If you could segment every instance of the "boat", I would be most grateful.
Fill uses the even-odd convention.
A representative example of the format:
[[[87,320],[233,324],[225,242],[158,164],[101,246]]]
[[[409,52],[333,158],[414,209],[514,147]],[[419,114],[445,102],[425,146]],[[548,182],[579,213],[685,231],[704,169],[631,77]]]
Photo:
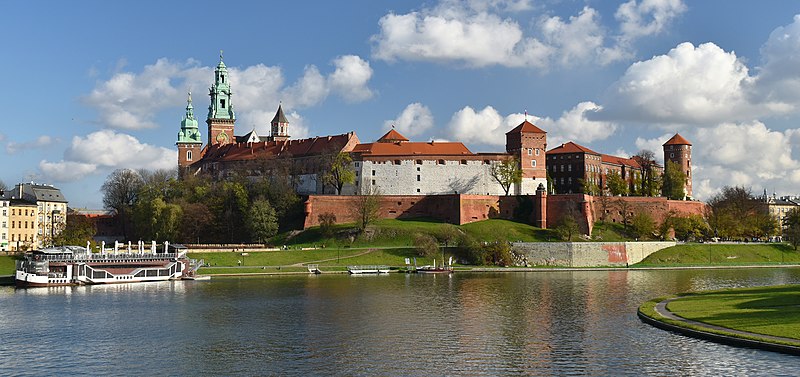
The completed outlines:
[[[157,250],[154,241],[149,251],[144,250],[144,243],[140,242],[139,251],[130,251],[130,243],[127,252],[120,252],[117,244],[111,253],[103,247],[100,253],[91,253],[88,248],[80,246],[62,246],[45,248],[28,252],[16,264],[15,281],[16,287],[42,287],[143,282],[175,280],[187,276],[192,276],[196,266],[187,258],[185,246],[165,244],[161,251]]]
[[[452,257],[450,257],[447,265],[443,263],[443,264],[439,266],[436,265],[436,259],[433,260],[433,265],[427,265],[415,268],[417,273],[436,274],[449,274],[454,272],[452,265]]]
[[[376,274],[389,273],[390,270],[388,266],[382,265],[368,265],[366,266],[348,266],[348,272],[351,274]]]

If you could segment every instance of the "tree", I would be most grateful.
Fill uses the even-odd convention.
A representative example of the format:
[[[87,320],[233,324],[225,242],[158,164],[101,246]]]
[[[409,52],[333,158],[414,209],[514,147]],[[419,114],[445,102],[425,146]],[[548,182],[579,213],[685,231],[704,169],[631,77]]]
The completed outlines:
[[[662,237],[666,238],[671,228],[674,232],[675,238],[684,241],[696,240],[701,238],[709,232],[709,228],[702,216],[695,214],[690,215],[685,217],[679,216],[674,212],[670,212],[661,224],[660,230]]]
[[[732,187],[726,186],[718,193],[709,199],[706,215],[710,228],[714,235],[718,237],[739,239],[746,238],[760,238],[778,234],[780,223],[767,213],[761,200],[755,197],[749,188],[736,186]]]
[[[117,169],[108,176],[101,188],[103,195],[103,203],[105,208],[111,210],[115,210],[122,224],[123,237],[127,240],[128,236],[127,225],[132,207],[136,203],[137,197],[143,184],[141,176],[135,171],[128,169]]]
[[[334,236],[333,230],[333,226],[336,222],[336,217],[334,213],[326,212],[318,215],[318,219],[320,231],[323,237],[327,237],[328,238]]]
[[[621,176],[618,172],[614,171],[610,171],[606,176],[606,185],[608,189],[612,196],[628,195],[628,184]]]
[[[579,212],[574,203],[567,203],[567,206],[561,217],[558,221],[554,230],[559,237],[560,238],[565,241],[571,241],[573,236],[577,235],[580,231],[580,227],[578,221]]]
[[[267,242],[269,238],[277,234],[278,228],[278,224],[275,211],[267,200],[260,199],[252,203],[248,211],[247,225],[250,232],[251,239],[256,242],[263,244]]]
[[[633,158],[637,161],[642,168],[641,185],[639,193],[644,196],[657,196],[661,189],[661,180],[659,174],[656,174],[656,171],[659,167],[655,160],[655,155],[651,150],[643,149],[638,152]]]
[[[490,172],[490,176],[496,180],[500,184],[504,191],[506,196],[508,197],[511,185],[521,183],[522,179],[522,171],[520,167],[520,160],[516,157],[508,159],[504,160],[499,163],[492,164]]]
[[[793,208],[787,213],[786,213],[783,221],[784,231],[784,235],[796,251],[800,242],[800,208]]]
[[[370,189],[369,193],[357,196],[353,207],[352,208],[353,214],[357,221],[357,225],[360,231],[364,231],[368,225],[378,219],[380,211],[380,194],[376,191]]]
[[[179,201],[177,204],[181,206],[183,214],[179,226],[179,239],[186,243],[201,242],[201,239],[208,241],[209,237],[208,231],[210,226],[213,222],[213,215],[206,204],[202,203],[189,203],[185,201]]]
[[[322,180],[324,184],[334,187],[337,195],[341,194],[342,187],[346,184],[351,184],[355,182],[355,173],[351,168],[352,159],[349,153],[345,152],[337,152],[328,161],[327,171],[322,176]]]
[[[631,210],[631,206],[629,202],[623,198],[619,198],[614,204],[619,213],[621,217],[622,223],[626,231],[631,220],[632,215]]]
[[[586,179],[579,179],[579,184],[581,185],[581,189],[584,194],[591,195],[600,195],[601,193],[600,187],[595,183],[590,180]]]
[[[671,161],[667,161],[665,165],[665,169],[662,186],[663,196],[673,200],[682,200],[685,196],[685,189],[686,175],[682,170],[680,165]]]
[[[436,258],[439,253],[439,245],[436,239],[430,235],[421,233],[416,233],[413,237],[413,241],[414,247],[417,252],[419,256],[425,257]]]
[[[655,229],[655,221],[649,213],[645,212],[639,212],[635,214],[631,221],[631,226],[637,238],[647,238],[651,237]]]
[[[66,226],[63,231],[56,235],[54,239],[54,245],[85,245],[93,240],[93,238],[96,233],[96,226],[94,222],[86,216],[68,215]]]

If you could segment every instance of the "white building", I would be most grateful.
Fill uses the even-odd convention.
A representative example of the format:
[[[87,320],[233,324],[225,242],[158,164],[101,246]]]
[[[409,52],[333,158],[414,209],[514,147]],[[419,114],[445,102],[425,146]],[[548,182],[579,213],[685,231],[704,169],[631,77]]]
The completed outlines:
[[[32,183],[17,183],[13,192],[14,197],[18,198],[37,205],[36,221],[37,227],[34,244],[41,247],[52,242],[53,238],[66,228],[67,201],[59,189],[49,185]]]

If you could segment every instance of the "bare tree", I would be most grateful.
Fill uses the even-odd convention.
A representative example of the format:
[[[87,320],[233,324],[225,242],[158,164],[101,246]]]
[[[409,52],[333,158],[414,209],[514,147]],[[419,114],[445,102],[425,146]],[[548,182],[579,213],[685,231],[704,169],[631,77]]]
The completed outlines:
[[[127,238],[128,234],[127,225],[132,207],[136,202],[139,192],[143,185],[143,181],[139,173],[129,169],[117,169],[108,176],[101,189],[103,193],[103,203],[105,208],[111,210],[115,210],[122,225],[123,237]]]
[[[642,168],[641,189],[641,194],[644,196],[657,196],[660,190],[660,177],[654,172],[660,166],[656,163],[654,152],[646,149],[642,149],[633,158],[639,163]]]
[[[378,191],[370,189],[367,194],[357,196],[355,205],[352,208],[353,213],[357,220],[358,224],[359,230],[363,232],[369,224],[378,219],[380,214],[380,195]]]

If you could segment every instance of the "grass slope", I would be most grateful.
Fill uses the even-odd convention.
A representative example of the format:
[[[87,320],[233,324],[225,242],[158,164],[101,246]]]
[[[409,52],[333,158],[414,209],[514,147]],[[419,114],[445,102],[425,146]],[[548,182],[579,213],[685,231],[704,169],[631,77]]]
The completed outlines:
[[[0,256],[0,276],[14,275],[15,271],[15,264],[16,256]]]
[[[661,250],[652,254],[636,265],[636,267],[665,266],[719,265],[748,265],[767,264],[800,263],[800,252],[796,251],[784,244],[682,244]]]
[[[776,286],[770,287],[745,288],[693,293],[669,303],[667,309],[680,317],[733,329],[768,335],[792,338],[800,340],[800,294],[800,286]]]

